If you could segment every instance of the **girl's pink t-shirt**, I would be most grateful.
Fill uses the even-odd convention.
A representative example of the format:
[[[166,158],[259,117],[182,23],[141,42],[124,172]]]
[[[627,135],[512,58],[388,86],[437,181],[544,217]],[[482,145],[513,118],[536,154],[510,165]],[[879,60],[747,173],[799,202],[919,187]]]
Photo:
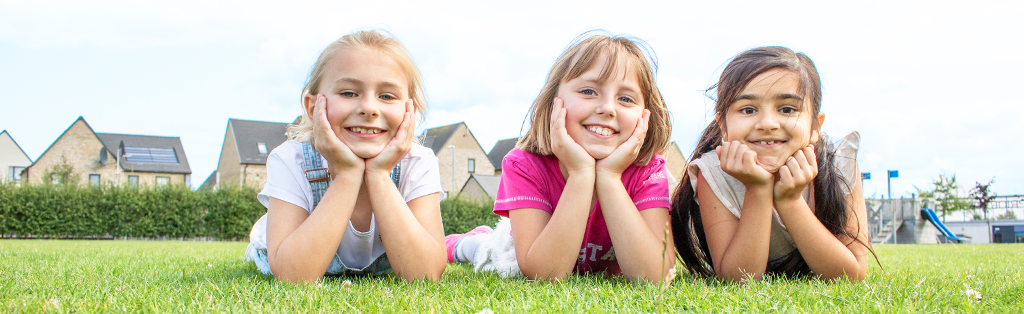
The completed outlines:
[[[534,208],[553,213],[566,184],[560,171],[557,158],[553,155],[546,156],[529,153],[516,148],[507,154],[502,163],[502,175],[497,193],[493,212],[508,218],[508,211],[523,208]],[[631,165],[622,173],[622,183],[636,207],[638,211],[650,208],[670,208],[667,171],[664,158],[656,154],[646,166]],[[617,275],[621,273],[599,202],[591,211],[574,271],[582,273],[605,271],[606,274]]]

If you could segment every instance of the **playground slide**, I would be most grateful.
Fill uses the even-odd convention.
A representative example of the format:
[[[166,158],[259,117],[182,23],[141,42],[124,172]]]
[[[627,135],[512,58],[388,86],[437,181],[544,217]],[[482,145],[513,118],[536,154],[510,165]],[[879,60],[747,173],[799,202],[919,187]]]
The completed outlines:
[[[921,211],[924,216],[949,239],[956,240],[962,242],[967,241],[967,239],[961,238],[952,233],[939,219],[933,209],[921,208]]]

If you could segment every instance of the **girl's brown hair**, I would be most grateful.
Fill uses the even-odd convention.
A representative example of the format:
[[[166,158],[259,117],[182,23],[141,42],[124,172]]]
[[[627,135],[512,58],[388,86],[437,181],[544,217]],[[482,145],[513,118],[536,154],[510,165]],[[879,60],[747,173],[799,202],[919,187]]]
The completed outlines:
[[[780,69],[796,73],[799,78],[803,97],[811,102],[812,130],[819,130],[818,120],[822,99],[820,78],[813,61],[807,56],[784,47],[773,46],[757,48],[745,51],[734,57],[722,72],[719,82],[706,91],[717,91],[715,110],[717,119],[707,126],[689,160],[699,159],[705,153],[712,152],[722,143],[726,112],[748,84],[759,75],[774,69]],[[820,131],[821,137],[814,147],[819,171],[813,182],[814,212],[819,221],[834,235],[844,235],[866,246],[874,254],[870,245],[859,238],[860,230],[847,230],[847,220],[857,218],[848,216],[850,204],[845,199],[845,191],[849,191],[853,185],[845,180],[835,165],[835,148]],[[673,195],[671,217],[674,238],[679,257],[691,274],[703,277],[716,277],[706,238],[696,194],[692,186],[696,181],[684,171],[682,180]],[[766,273],[788,276],[801,276],[810,275],[811,271],[797,249],[778,261],[767,265]]]
[[[517,147],[528,152],[541,155],[553,155],[550,140],[551,113],[554,99],[562,83],[577,78],[595,66],[601,55],[606,54],[609,63],[600,75],[600,80],[607,80],[621,66],[631,67],[637,75],[645,106],[650,112],[649,125],[645,139],[634,163],[645,166],[654,154],[659,153],[667,146],[671,133],[671,123],[668,110],[655,81],[656,61],[644,42],[634,38],[596,34],[584,39],[585,33],[566,49],[551,68],[546,82],[531,108],[528,118],[530,126],[526,133],[517,143]]]
[[[422,76],[405,47],[395,38],[386,36],[375,30],[366,30],[348,34],[336,40],[326,47],[311,68],[307,81],[300,96],[300,100],[308,95],[316,95],[320,93],[319,86],[325,73],[327,64],[336,54],[349,49],[367,49],[381,53],[393,59],[399,66],[405,74],[408,84],[408,96],[414,103],[414,121],[419,121],[426,109],[424,88],[422,82]],[[303,113],[298,123],[291,125],[287,128],[287,137],[301,142],[310,140],[313,127],[312,121],[303,106]]]

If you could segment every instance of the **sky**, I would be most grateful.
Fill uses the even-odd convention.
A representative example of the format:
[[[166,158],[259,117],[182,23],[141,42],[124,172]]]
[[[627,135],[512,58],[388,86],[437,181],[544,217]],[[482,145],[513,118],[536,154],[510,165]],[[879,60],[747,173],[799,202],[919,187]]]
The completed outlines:
[[[6,130],[34,161],[81,115],[96,132],[180,137],[191,168],[195,188],[216,168],[229,118],[290,123],[300,112],[299,98],[310,67],[322,49],[339,37],[358,29],[388,30],[407,47],[425,79],[428,113],[417,130],[464,121],[486,151],[498,140],[519,136],[523,121],[553,62],[574,38],[593,28],[643,39],[654,51],[658,61],[657,81],[673,117],[672,138],[689,157],[704,127],[713,119],[713,102],[703,92],[714,83],[731,57],[749,48],[778,44],[806,54],[815,61],[823,82],[824,132],[837,139],[855,130],[863,137],[858,160],[862,171],[873,176],[863,184],[866,197],[887,196],[886,170],[899,170],[899,177],[891,180],[892,197],[910,196],[918,188],[927,189],[939,174],[955,175],[965,194],[977,182],[995,181],[991,190],[1000,195],[1024,194],[1024,140],[1024,102],[1017,91],[1024,82],[1024,24],[1018,20],[1024,1],[860,1],[853,3],[769,1],[632,2],[614,1],[561,2],[557,1],[285,1],[0,1],[0,129]]]

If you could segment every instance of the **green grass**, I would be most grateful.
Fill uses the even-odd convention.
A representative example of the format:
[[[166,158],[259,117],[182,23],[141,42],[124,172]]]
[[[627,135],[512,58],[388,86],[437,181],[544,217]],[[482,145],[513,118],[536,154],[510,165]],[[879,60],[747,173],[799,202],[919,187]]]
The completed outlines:
[[[589,276],[575,276],[563,283],[531,282],[521,278],[503,279],[491,274],[476,274],[466,265],[450,265],[440,282],[404,282],[391,276],[372,278],[328,278],[315,284],[294,284],[278,282],[257,272],[254,266],[240,260],[246,243],[225,242],[39,240],[0,240],[0,306],[3,312],[227,312],[447,312],[474,313],[487,308],[497,313],[549,311],[566,312],[670,312],[684,311],[747,312],[1020,312],[1024,305],[1024,244],[958,245],[892,245],[876,247],[885,271],[873,266],[865,283],[772,280],[746,285],[706,283],[681,275],[659,300],[660,287]],[[964,293],[969,288],[981,293],[980,302]]]

